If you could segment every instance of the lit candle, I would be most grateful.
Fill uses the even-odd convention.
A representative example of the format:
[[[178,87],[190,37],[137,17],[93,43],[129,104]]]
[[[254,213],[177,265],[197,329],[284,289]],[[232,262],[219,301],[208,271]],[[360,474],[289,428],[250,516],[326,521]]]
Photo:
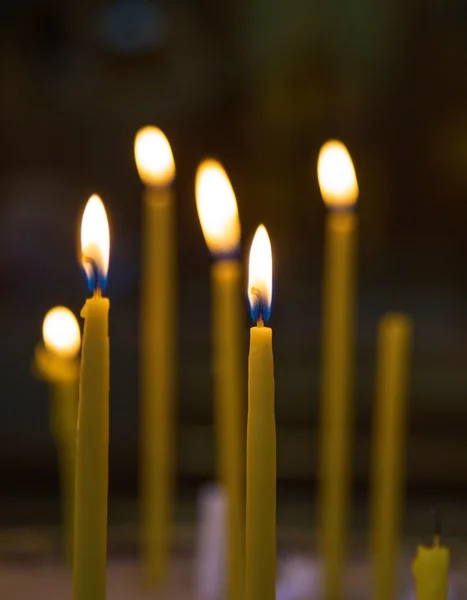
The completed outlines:
[[[206,160],[199,166],[196,177],[196,198],[199,217],[206,242],[215,259],[211,272],[212,292],[212,308],[213,378],[215,419],[218,453],[218,476],[227,493],[228,510],[227,523],[228,540],[227,555],[227,600],[237,600],[242,597],[244,588],[244,531],[245,479],[244,459],[245,429],[244,425],[246,384],[244,369],[244,335],[242,279],[242,271],[238,256],[240,229],[236,199],[228,178],[222,166],[213,160]]]
[[[354,340],[356,281],[356,241],[357,217],[352,210],[358,196],[358,186],[353,164],[345,146],[339,142],[331,141],[322,146],[318,161],[318,177],[322,197],[329,210],[326,221],[323,311],[323,348],[320,444],[320,488],[319,539],[324,569],[324,600],[338,600],[342,593],[342,574],[344,561],[349,497],[350,477],[351,406],[353,382]]]
[[[174,435],[175,367],[176,313],[175,270],[176,258],[174,220],[175,216],[174,195],[172,185],[175,175],[175,166],[169,142],[161,130],[148,126],[138,132],[135,139],[135,157],[139,176],[145,185],[143,201],[143,226],[141,332],[141,467],[142,539],[143,567],[146,584],[153,585],[160,583],[166,577],[170,540],[174,486]]]
[[[77,421],[79,364],[78,355],[80,347],[81,337],[79,326],[74,314],[66,307],[56,306],[46,314],[43,324],[43,344],[38,345],[35,352],[34,369],[35,373],[49,384],[50,394],[50,429],[56,445],[59,471],[62,507],[63,535],[64,546],[67,558],[71,565],[73,550],[74,496],[75,478],[75,448]]]
[[[385,315],[380,322],[379,330],[375,417],[373,431],[371,525],[371,558],[373,565],[373,598],[380,600],[393,600],[396,596],[395,583],[397,579],[397,560],[400,538],[400,517],[403,498],[404,478],[404,463],[410,359],[412,342],[412,321],[407,315],[395,313]]]
[[[85,320],[82,347],[78,414],[75,503],[74,586],[74,600],[105,600],[106,592],[107,516],[108,494],[109,399],[109,348],[108,325],[109,299],[102,297],[108,271],[110,239],[106,211],[100,198],[94,194],[88,201],[82,218],[81,235],[82,259],[88,282],[93,297],[87,300],[80,314]]]
[[[417,600],[447,600],[449,585],[449,568],[450,556],[449,549],[445,546],[440,545],[440,539],[439,522],[434,537],[432,548],[420,545],[417,549],[417,554],[412,564],[412,570],[415,581],[416,596]]]
[[[249,270],[248,293],[253,320],[258,324],[250,330],[250,343],[248,389],[247,448],[246,507],[245,600],[275,600],[276,570],[276,450],[274,369],[272,343],[272,329],[263,325],[269,316],[272,296],[272,258],[270,242],[266,229],[261,225],[257,230],[251,247]]]

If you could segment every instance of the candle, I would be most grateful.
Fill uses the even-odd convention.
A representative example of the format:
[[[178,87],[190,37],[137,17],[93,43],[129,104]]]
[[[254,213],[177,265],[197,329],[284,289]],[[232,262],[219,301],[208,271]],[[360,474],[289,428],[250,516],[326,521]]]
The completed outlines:
[[[372,483],[371,522],[371,554],[373,566],[373,597],[379,600],[392,600],[396,597],[395,583],[397,579],[397,560],[400,536],[400,516],[403,496],[404,478],[404,462],[410,358],[412,341],[412,324],[408,315],[395,313],[386,315],[381,319],[379,330],[375,417],[373,430],[374,434]]]
[[[449,549],[445,546],[440,545],[440,536],[439,531],[434,535],[433,546],[429,547],[420,545],[417,549],[417,555],[412,564],[412,569],[415,581],[416,595],[417,600],[447,600],[448,594],[448,587],[449,565],[450,556]]]
[[[251,247],[249,271],[248,292],[253,320],[258,324],[250,330],[250,343],[248,389],[247,450],[246,500],[245,600],[275,600],[276,570],[276,460],[275,401],[274,370],[272,344],[272,329],[263,325],[269,316],[272,296],[272,259],[270,241],[265,227],[261,225],[257,230]]]
[[[51,433],[55,441],[58,461],[62,508],[62,521],[63,541],[67,559],[71,565],[73,550],[74,496],[75,478],[75,449],[77,418],[79,361],[77,357],[80,348],[81,336],[78,323],[73,313],[66,307],[58,306],[53,308],[46,314],[43,324],[43,344],[38,345],[35,352],[34,371],[38,376],[49,384],[50,396],[49,416]]]
[[[109,259],[109,228],[105,209],[101,199],[94,194],[88,201],[82,218],[81,241],[83,265],[93,297],[87,300],[80,314],[85,320],[82,347],[78,414],[75,504],[74,587],[74,600],[105,600],[106,594],[107,513],[108,495],[109,398],[109,348],[108,325],[109,300],[101,295],[106,282]]]
[[[211,272],[212,296],[212,309],[213,381],[216,439],[218,451],[218,476],[227,493],[228,510],[227,517],[228,544],[227,551],[227,600],[235,600],[241,598],[244,588],[244,524],[245,486],[244,451],[245,435],[244,418],[245,414],[244,341],[244,327],[242,305],[242,271],[238,256],[238,249],[240,241],[240,226],[235,196],[226,173],[220,164],[212,160],[206,160],[199,166],[196,177],[196,198],[199,217],[206,242],[215,259]]]
[[[160,583],[166,576],[170,539],[174,485],[174,426],[176,323],[175,265],[176,261],[174,221],[175,217],[172,183],[175,176],[175,166],[170,145],[163,132],[154,127],[145,127],[138,132],[135,139],[135,156],[138,173],[145,186],[143,198],[143,225],[141,337],[141,496],[143,572],[146,584],[150,586]]]
[[[344,561],[350,482],[349,458],[350,454],[351,406],[353,378],[356,264],[356,240],[357,218],[352,209],[358,197],[358,186],[352,161],[345,147],[340,142],[330,141],[321,149],[318,161],[318,177],[322,197],[329,210],[326,220],[323,311],[323,349],[319,479],[320,491],[319,522],[319,540],[324,569],[323,580],[325,600],[338,600],[342,593],[342,573]]]

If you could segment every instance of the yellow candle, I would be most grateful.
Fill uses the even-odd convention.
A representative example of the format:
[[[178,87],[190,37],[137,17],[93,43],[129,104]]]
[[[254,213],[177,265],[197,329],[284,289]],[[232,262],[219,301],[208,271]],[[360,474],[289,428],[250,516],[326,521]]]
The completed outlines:
[[[196,179],[196,198],[199,217],[207,244],[216,261],[212,268],[212,303],[213,379],[216,439],[218,451],[218,476],[227,493],[228,503],[227,530],[228,534],[227,557],[227,600],[238,600],[242,598],[244,589],[244,534],[245,476],[244,459],[245,429],[244,424],[245,410],[244,335],[242,279],[242,269],[237,256],[240,239],[240,226],[235,196],[226,173],[220,164],[212,160],[206,160],[198,168]]]
[[[248,383],[247,458],[246,491],[246,509],[245,600],[274,600],[276,580],[276,458],[275,401],[274,369],[272,343],[272,329],[263,325],[269,315],[272,293],[272,259],[270,242],[266,229],[261,225],[257,230],[252,244],[250,256],[248,292],[253,319],[258,324],[250,330],[249,374]]]
[[[74,600],[105,600],[106,592],[107,516],[108,492],[109,401],[109,348],[108,325],[109,300],[101,296],[107,275],[109,258],[109,230],[105,208],[100,198],[94,194],[89,200],[83,215],[81,233],[83,264],[93,297],[87,300],[80,314],[85,320],[82,347],[78,415],[75,504],[74,585]]]
[[[351,408],[353,379],[356,269],[356,241],[357,217],[351,210],[358,197],[358,186],[352,161],[345,147],[340,142],[330,141],[321,149],[318,161],[318,177],[323,200],[330,210],[326,220],[323,310],[323,356],[322,371],[319,488],[319,540],[324,570],[324,600],[338,600],[342,594],[343,565],[344,565],[350,481]]]
[[[403,498],[404,476],[404,459],[407,413],[407,403],[412,335],[412,321],[406,314],[386,314],[381,320],[379,330],[375,417],[373,431],[374,441],[372,457],[373,462],[371,516],[371,557],[373,565],[373,598],[380,600],[394,600],[396,592],[395,585],[397,578],[397,561],[400,537],[400,516]]]
[[[80,348],[81,336],[77,320],[72,312],[67,307],[59,306],[50,310],[44,318],[43,327],[43,344],[38,345],[35,352],[34,369],[35,373],[49,384],[50,394],[50,429],[56,445],[59,470],[62,510],[62,521],[63,541],[67,559],[71,565],[73,550],[74,498],[75,466],[75,448],[77,421],[79,361],[77,357]]]
[[[439,536],[435,536],[433,547],[419,546],[417,550],[417,555],[412,564],[412,569],[415,580],[416,596],[417,600],[447,600],[448,590],[449,560],[450,560],[449,551],[447,547],[439,545]]]
[[[175,270],[176,258],[174,221],[175,211],[172,183],[175,176],[175,166],[170,145],[163,132],[154,127],[145,127],[139,131],[135,139],[135,155],[137,168],[141,179],[145,186],[143,202],[143,246],[141,326],[141,488],[142,520],[141,527],[144,577],[147,585],[159,584],[166,576],[170,544],[174,487],[174,433],[175,369],[176,311]]]

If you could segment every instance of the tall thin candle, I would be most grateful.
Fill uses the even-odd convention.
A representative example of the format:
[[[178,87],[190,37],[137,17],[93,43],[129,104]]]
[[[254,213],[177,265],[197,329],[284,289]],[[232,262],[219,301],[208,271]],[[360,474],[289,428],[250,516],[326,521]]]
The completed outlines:
[[[235,196],[226,173],[220,164],[212,160],[206,160],[199,166],[196,177],[196,198],[199,217],[207,245],[216,260],[211,270],[213,319],[212,324],[214,406],[219,479],[227,493],[227,600],[237,600],[242,597],[244,588],[244,533],[245,477],[244,458],[245,428],[244,424],[246,387],[244,365],[244,323],[242,307],[242,270],[238,255],[240,239],[240,226]]]
[[[330,210],[326,218],[322,340],[323,348],[320,444],[319,491],[319,543],[324,565],[324,600],[340,600],[342,592],[350,482],[351,411],[353,383],[354,339],[356,280],[356,245],[357,217],[352,210],[358,196],[358,186],[353,164],[346,148],[340,142],[330,141],[321,149],[318,161],[318,177],[323,200]]]
[[[135,140],[135,158],[139,175],[145,185],[143,201],[143,232],[140,351],[141,385],[141,528],[144,578],[148,587],[162,583],[166,576],[170,544],[174,487],[174,428],[176,324],[175,229],[175,204],[172,184],[175,176],[175,166],[171,149],[168,140],[160,129],[149,126],[138,131]]]
[[[89,200],[83,215],[81,233],[83,264],[93,296],[87,300],[80,314],[85,320],[82,347],[78,417],[75,504],[74,553],[74,600],[106,600],[107,517],[108,501],[109,394],[109,346],[108,327],[109,299],[102,297],[108,271],[110,239],[106,212],[101,199],[94,194]]]
[[[50,394],[49,419],[50,430],[56,446],[59,471],[60,491],[62,510],[62,523],[63,543],[67,559],[72,565],[73,547],[75,468],[75,455],[78,401],[79,352],[81,343],[81,336],[77,319],[69,309],[63,306],[57,306],[48,311],[43,321],[43,343],[36,347],[34,362],[34,372],[49,384]]]
[[[373,572],[373,599],[378,600],[392,600],[396,597],[397,561],[400,542],[400,519],[404,489],[404,455],[408,407],[407,404],[412,337],[412,323],[409,316],[401,313],[391,313],[382,317],[379,328],[377,375],[376,386],[376,402],[373,431],[371,521],[371,552]]]
[[[272,296],[272,257],[270,241],[265,227],[261,225],[257,230],[251,247],[249,271],[248,292],[252,315],[256,325],[250,331],[249,375],[248,382],[247,456],[246,505],[245,600],[275,600],[276,570],[276,446],[274,365],[272,343],[272,329],[264,325],[269,316]]]

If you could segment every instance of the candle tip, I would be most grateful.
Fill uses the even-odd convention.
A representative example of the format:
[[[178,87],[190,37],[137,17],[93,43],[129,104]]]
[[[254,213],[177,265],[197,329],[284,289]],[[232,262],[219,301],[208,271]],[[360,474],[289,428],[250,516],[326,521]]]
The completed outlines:
[[[266,228],[261,224],[257,229],[251,246],[249,266],[248,289],[248,295],[253,323],[259,320],[267,321],[270,315],[272,295],[272,254],[270,240]]]
[[[95,260],[87,256],[83,255],[82,260],[83,264],[86,274],[90,291],[92,292],[94,296],[101,296],[102,292],[102,288],[105,281],[103,276]]]
[[[256,320],[257,326],[260,327],[264,326],[265,306],[265,301],[264,297],[259,288],[252,286],[250,289],[250,295],[255,298],[255,302],[252,305],[252,309],[253,315]]]
[[[241,231],[237,204],[234,191],[225,170],[220,163],[212,159],[206,159],[199,166],[197,170],[195,184],[196,202],[198,214],[205,239],[210,251],[218,258],[230,257],[238,252]]]
[[[63,306],[57,306],[48,311],[43,322],[43,338],[45,347],[50,351],[65,358],[74,358],[79,352],[81,341],[81,332],[75,315],[67,308]]]
[[[171,184],[175,176],[175,164],[171,147],[167,138],[163,132],[158,128],[153,126],[146,126],[139,130],[136,135],[134,146],[135,159],[138,172],[141,179],[145,185],[156,186],[166,186]]]
[[[106,211],[103,203],[99,196],[93,195],[88,201],[82,217],[81,232],[81,242],[82,262],[90,291],[94,292],[96,288],[105,289],[109,263],[110,237],[109,226]]]
[[[321,193],[323,200],[328,207],[334,210],[339,209],[349,210],[356,203],[359,193],[359,189],[354,166],[350,155],[345,145],[341,142],[337,140],[330,140],[322,146],[319,154],[317,167],[318,173],[318,180]]]

